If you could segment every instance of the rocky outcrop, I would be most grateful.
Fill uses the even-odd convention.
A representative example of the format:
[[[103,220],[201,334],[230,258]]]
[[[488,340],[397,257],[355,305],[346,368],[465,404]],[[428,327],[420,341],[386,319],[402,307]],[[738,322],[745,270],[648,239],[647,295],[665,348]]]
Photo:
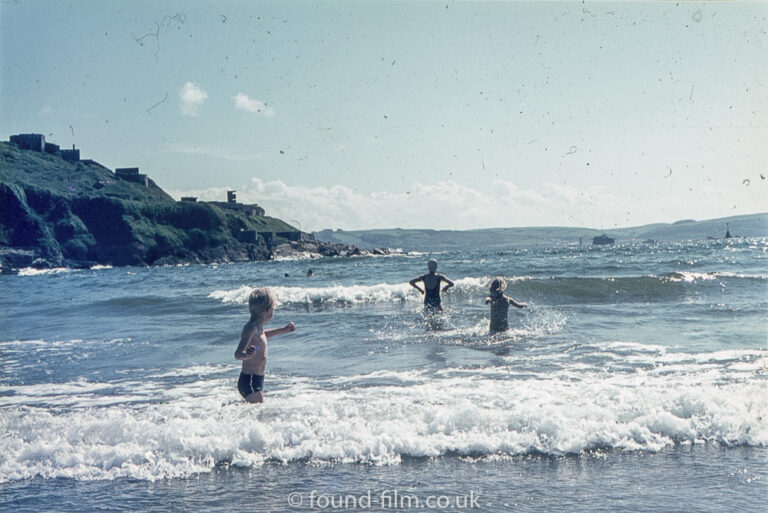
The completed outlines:
[[[55,156],[20,149],[8,143],[0,143],[0,269],[5,270],[22,267],[89,267],[97,264],[119,266],[171,265],[183,263],[235,262],[269,260],[275,257],[290,240],[290,250],[330,256],[353,254],[356,248],[330,243],[315,243],[295,228],[282,221],[248,209],[227,208],[218,204],[201,202],[177,202],[150,180],[145,185],[116,179],[111,171],[95,162],[69,163]]]
[[[333,257],[374,256],[390,255],[392,250],[385,248],[363,249],[350,245],[319,241],[312,241],[310,242],[288,242],[277,245],[273,250],[271,258],[310,258]]]
[[[273,252],[261,239],[247,244],[237,240],[237,231],[248,223],[237,215],[206,204],[140,202],[106,197],[64,197],[38,188],[0,183],[0,228],[3,248],[0,252],[0,262],[3,267],[88,267],[96,264],[120,266],[127,265],[153,265],[268,260]]]

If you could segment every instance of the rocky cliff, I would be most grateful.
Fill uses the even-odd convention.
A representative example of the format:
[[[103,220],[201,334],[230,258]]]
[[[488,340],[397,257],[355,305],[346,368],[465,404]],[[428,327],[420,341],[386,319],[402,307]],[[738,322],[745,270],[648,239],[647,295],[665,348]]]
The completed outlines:
[[[151,180],[147,186],[121,179],[110,170],[93,161],[67,162],[57,156],[18,148],[12,143],[0,143],[0,263],[4,267],[88,267],[96,264],[117,266],[246,261],[266,260],[272,258],[277,247],[284,251],[303,251],[301,239],[307,236],[279,219],[248,213],[247,209],[235,209],[203,202],[177,202]],[[322,255],[342,255],[353,252],[355,248],[337,244],[313,243],[313,252]]]

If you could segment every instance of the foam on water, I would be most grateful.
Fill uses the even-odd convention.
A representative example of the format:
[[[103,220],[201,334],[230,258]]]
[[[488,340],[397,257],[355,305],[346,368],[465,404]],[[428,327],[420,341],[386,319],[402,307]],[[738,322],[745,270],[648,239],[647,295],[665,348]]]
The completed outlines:
[[[64,267],[50,268],[45,268],[41,269],[30,267],[25,268],[18,269],[18,276],[28,276],[51,275],[70,273],[83,271],[85,269],[77,269]],[[94,265],[87,269],[93,271],[113,269],[113,266],[109,265]]]
[[[383,283],[374,285],[333,286],[323,287],[286,287],[280,286],[270,287],[281,304],[321,304],[344,303],[365,303],[404,300],[409,297],[414,298],[418,297],[418,292],[407,283],[399,284],[390,284]],[[253,287],[243,286],[237,289],[213,291],[209,296],[224,303],[246,304]]]
[[[658,275],[611,277],[554,277],[510,276],[506,278],[510,285],[509,294],[524,297],[546,297],[548,301],[558,300],[569,302],[574,300],[607,301],[662,300],[692,293],[696,287],[721,287],[726,286],[717,280],[735,281],[743,280],[765,282],[768,278],[763,275],[711,272],[707,273],[683,271]],[[281,304],[313,304],[318,305],[379,303],[397,301],[420,301],[422,296],[406,282],[400,283],[382,283],[370,285],[332,285],[321,287],[295,287],[277,286],[271,287]],[[455,287],[444,294],[445,301],[464,301],[480,304],[487,295],[492,276],[464,277],[455,281]],[[245,304],[253,286],[243,285],[234,289],[214,290],[208,296],[223,303]]]
[[[368,303],[411,300],[421,300],[420,294],[406,282],[393,284],[387,283],[382,283],[371,285],[332,285],[324,287],[292,287],[278,286],[270,287],[281,304],[333,304]],[[456,280],[454,289],[446,294],[469,294],[480,296],[487,293],[491,277],[469,277]],[[210,298],[226,303],[246,304],[249,294],[255,288],[247,285],[243,285],[235,289],[216,290],[208,294]],[[528,277],[509,278],[511,282],[529,279]]]
[[[322,255],[313,253],[306,251],[299,252],[295,252],[287,255],[278,254],[274,256],[274,261],[283,262],[297,261],[310,260],[314,258],[322,258]]]
[[[0,391],[9,407],[0,408],[0,482],[31,478],[113,479],[123,477],[148,480],[187,476],[210,471],[218,465],[258,466],[267,461],[347,462],[395,465],[405,457],[442,457],[452,455],[486,458],[536,453],[559,455],[604,450],[657,451],[671,445],[710,443],[766,447],[768,443],[768,383],[765,379],[768,351],[754,350],[688,355],[657,347],[637,347],[631,344],[612,343],[593,348],[617,356],[630,352],[637,362],[630,370],[618,362],[591,366],[563,355],[561,373],[534,370],[550,355],[508,358],[508,365],[480,368],[447,367],[438,371],[384,371],[325,379],[269,375],[265,405],[245,405],[234,392],[235,366],[200,366],[194,369],[195,381],[174,380],[173,372],[159,373],[146,379],[96,383],[81,379],[57,387],[53,396],[39,386],[6,386]],[[119,394],[104,393],[109,386],[125,390]]]
[[[59,268],[39,269],[30,267],[26,268],[19,269],[18,276],[27,276],[48,275],[59,274],[73,272],[74,270],[70,268]]]

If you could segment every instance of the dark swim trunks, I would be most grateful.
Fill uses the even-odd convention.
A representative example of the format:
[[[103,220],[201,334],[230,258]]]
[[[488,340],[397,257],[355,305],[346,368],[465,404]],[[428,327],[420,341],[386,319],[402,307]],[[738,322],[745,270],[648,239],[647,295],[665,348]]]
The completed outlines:
[[[424,304],[426,308],[427,307],[437,309],[441,309],[440,286],[438,281],[438,286],[431,289],[425,288]]]
[[[253,393],[258,392],[263,390],[264,375],[246,374],[241,372],[237,386],[239,392],[242,396],[244,398]]]

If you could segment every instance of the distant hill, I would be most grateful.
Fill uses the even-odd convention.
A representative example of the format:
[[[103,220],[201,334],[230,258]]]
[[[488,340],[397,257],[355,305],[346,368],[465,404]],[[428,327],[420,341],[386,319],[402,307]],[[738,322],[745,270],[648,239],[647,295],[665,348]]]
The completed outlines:
[[[633,241],[656,240],[695,240],[724,237],[728,225],[732,235],[748,237],[768,237],[768,212],[701,221],[684,220],[669,224],[660,223],[636,227],[607,230],[599,230],[588,228],[557,227],[502,228],[459,231],[419,229],[385,229],[346,231],[338,230],[325,230],[313,233],[318,240],[354,245],[363,248],[381,247],[398,248],[407,251],[441,251],[482,247],[491,249],[517,247],[550,246],[569,243],[591,244],[594,237],[605,234],[614,239],[616,244]]]
[[[5,267],[38,266],[141,265],[199,262],[264,260],[271,257],[273,248],[277,243],[300,239],[300,231],[281,220],[258,214],[264,211],[240,204],[228,205],[175,200],[149,179],[146,185],[121,179],[110,170],[94,161],[67,162],[59,156],[18,148],[16,144],[0,142],[0,261]]]

